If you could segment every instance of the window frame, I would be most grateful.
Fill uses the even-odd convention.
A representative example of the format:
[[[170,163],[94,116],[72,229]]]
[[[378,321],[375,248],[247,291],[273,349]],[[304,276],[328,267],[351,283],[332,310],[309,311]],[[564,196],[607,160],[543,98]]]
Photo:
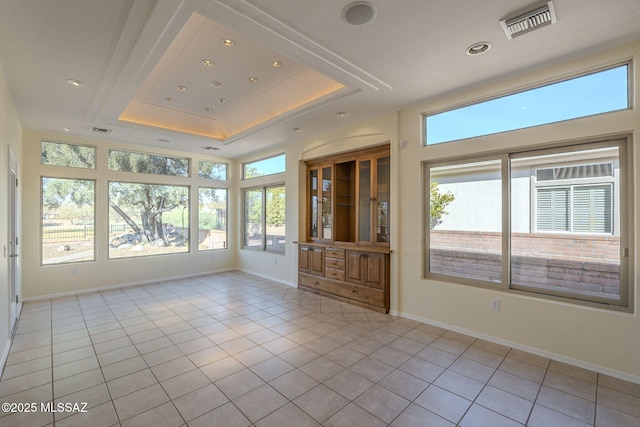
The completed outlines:
[[[132,180],[114,179],[106,179],[106,201],[108,206],[107,219],[106,245],[107,261],[122,260],[128,260],[146,258],[151,258],[161,256],[169,256],[189,254],[193,252],[191,246],[192,223],[191,218],[192,208],[191,185],[187,183],[179,184],[175,184],[164,182],[152,182]],[[171,252],[148,254],[129,256],[112,256],[111,246],[112,238],[110,237],[111,225],[111,215],[117,215],[111,206],[111,184],[130,184],[142,186],[175,187],[183,188],[186,190],[187,202],[187,219],[188,223],[186,237],[188,242],[185,246],[186,250],[177,252]],[[138,220],[134,220],[138,226]],[[159,175],[164,177],[166,175]]]
[[[261,158],[248,162],[242,163],[242,175],[241,179],[244,181],[259,178],[280,174],[286,172],[286,153],[281,153],[273,155],[266,157]],[[273,159],[277,158],[282,156],[284,161],[284,166],[283,170],[281,170],[274,172],[248,177],[246,173],[248,167],[254,164]]]
[[[39,202],[40,208],[39,241],[40,239],[39,252],[39,265],[42,267],[66,265],[80,263],[96,262],[97,258],[97,243],[96,216],[96,209],[95,209],[97,197],[97,181],[92,178],[83,178],[75,177],[71,178],[67,176],[49,176],[41,175],[39,180],[40,194],[40,198]],[[53,180],[82,181],[87,181],[93,183],[93,205],[92,203],[93,240],[92,259],[87,259],[44,263],[44,245],[45,241],[44,236],[44,216],[45,212],[44,205],[44,179]]]
[[[634,206],[633,159],[633,147],[631,135],[621,135],[617,137],[555,143],[536,148],[528,147],[500,150],[482,157],[466,155],[435,160],[422,161],[423,189],[422,193],[423,203],[423,279],[428,279],[457,284],[468,285],[536,297],[627,312],[632,312],[634,308],[634,293],[632,277],[634,277],[634,230],[633,215],[630,209]],[[619,194],[621,199],[617,201],[619,208],[619,233],[612,233],[620,236],[620,265],[619,296],[617,300],[595,297],[574,293],[562,292],[546,289],[538,289],[511,284],[511,260],[512,256],[511,239],[511,160],[536,155],[561,153],[613,146],[619,147],[619,178],[617,182],[619,189],[615,194]],[[429,190],[430,168],[497,159],[502,159],[501,185],[502,189],[502,280],[498,282],[483,281],[465,277],[430,272],[430,194]],[[533,223],[530,223],[530,233],[536,233]],[[581,233],[585,234],[604,234],[602,233]],[[533,185],[530,191],[533,195]]]
[[[242,188],[242,214],[241,247],[243,249],[281,254],[286,254],[286,243],[282,246],[282,250],[274,250],[272,245],[267,245],[267,193],[268,189],[282,187],[285,192],[285,210],[286,208],[286,187],[284,182],[277,183],[260,186]],[[262,241],[260,246],[250,246],[246,244],[247,240],[247,212],[246,193],[252,191],[257,191],[261,190],[261,215],[262,237]],[[285,243],[286,241],[286,230],[285,232]]]
[[[48,139],[40,139],[40,148],[41,152],[40,159],[40,166],[50,167],[51,166],[64,168],[75,169],[96,170],[97,166],[98,157],[97,156],[97,147],[93,145],[74,143],[55,141]],[[53,164],[55,163],[44,163],[42,160],[42,155],[44,144],[52,144],[70,146],[75,146],[79,147],[92,149],[93,153],[93,166],[91,167],[76,166]]]
[[[197,173],[195,174],[198,178],[207,180],[220,181],[228,181],[229,173],[229,163],[225,162],[217,161],[203,160],[201,159],[197,161],[198,167]],[[224,178],[213,178],[206,176],[201,176],[202,164],[207,163],[221,165],[225,165],[224,174]]]
[[[197,252],[218,251],[225,250],[229,250],[229,189],[224,187],[214,187],[200,186],[197,188],[198,196],[198,209],[197,213],[198,235],[199,237],[200,223],[200,217],[201,213],[200,208],[200,189],[213,190],[224,190],[225,192],[225,248],[200,249],[199,242],[197,246]]]
[[[625,60],[587,70],[569,75],[540,82],[536,84],[523,87],[479,99],[469,102],[462,103],[438,110],[421,113],[421,142],[422,147],[430,147],[460,141],[464,141],[526,129],[571,121],[606,114],[630,110],[634,108],[633,101],[633,77],[634,69],[632,60]],[[458,137],[433,143],[429,143],[428,139],[427,122],[428,118],[450,112],[467,108],[536,90],[589,76],[602,72],[613,70],[622,67],[626,67],[627,73],[626,83],[627,93],[627,104],[626,108],[621,108],[557,120],[550,121],[502,130],[487,132],[475,135]]]

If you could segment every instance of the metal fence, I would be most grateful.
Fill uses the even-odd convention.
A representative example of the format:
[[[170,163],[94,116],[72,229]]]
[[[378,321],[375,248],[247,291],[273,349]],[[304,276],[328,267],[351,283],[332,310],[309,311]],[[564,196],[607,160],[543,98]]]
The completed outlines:
[[[89,240],[94,238],[94,224],[87,224],[85,225],[81,225],[66,227],[43,227],[42,233],[43,235],[43,241],[48,242],[76,241],[81,240]],[[109,226],[109,234],[121,233],[129,230],[129,226],[126,224],[113,224]]]

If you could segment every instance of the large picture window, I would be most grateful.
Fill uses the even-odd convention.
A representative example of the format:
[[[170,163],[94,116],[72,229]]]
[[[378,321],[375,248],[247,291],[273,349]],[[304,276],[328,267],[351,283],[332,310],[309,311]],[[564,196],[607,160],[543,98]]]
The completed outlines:
[[[430,190],[424,194],[428,215],[426,276],[443,280],[515,290],[623,307],[628,307],[630,265],[628,257],[632,227],[628,187],[629,173],[626,140],[562,146],[543,150],[503,153],[486,159],[469,161],[464,159],[435,163],[425,162],[426,186]]]
[[[122,258],[188,252],[189,226],[189,190],[188,186],[160,185],[120,182],[109,182],[109,258]]]
[[[279,252],[284,252],[286,239],[285,228],[285,187],[282,185],[251,189],[244,190],[244,230],[243,247],[250,249],[255,249]]]
[[[41,201],[42,212],[41,233],[42,244],[41,251],[41,261],[43,265],[50,264],[56,264],[95,260],[94,217],[95,193],[95,182],[91,180],[55,178],[43,177],[41,183],[42,196]]]

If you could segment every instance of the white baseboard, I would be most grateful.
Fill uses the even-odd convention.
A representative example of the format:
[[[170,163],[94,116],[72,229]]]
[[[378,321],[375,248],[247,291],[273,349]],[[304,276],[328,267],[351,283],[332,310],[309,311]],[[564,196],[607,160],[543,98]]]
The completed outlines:
[[[592,371],[636,384],[640,384],[640,377],[588,362],[532,347],[500,338],[476,332],[444,323],[435,321],[410,314],[390,310],[390,314],[421,322],[427,324],[439,327],[470,336],[537,355],[543,357]]]
[[[8,356],[11,346],[12,342],[11,337],[6,343],[5,347],[2,353],[0,360],[0,377],[2,376],[6,361],[7,361]]]
[[[175,276],[171,276],[149,280],[139,281],[107,286],[91,288],[73,291],[50,294],[35,297],[25,298],[22,301],[35,301],[45,299],[84,294],[89,293],[120,288],[144,285],[173,280],[177,280],[194,277],[205,276],[211,274],[220,273],[230,271],[240,271],[231,267],[227,269],[213,270],[212,271],[195,274],[190,274]]]
[[[237,269],[235,270],[254,275],[255,276],[263,278],[277,282],[288,286],[296,288],[298,283],[286,281],[281,279],[266,275],[258,273],[255,272],[250,270],[244,269]]]

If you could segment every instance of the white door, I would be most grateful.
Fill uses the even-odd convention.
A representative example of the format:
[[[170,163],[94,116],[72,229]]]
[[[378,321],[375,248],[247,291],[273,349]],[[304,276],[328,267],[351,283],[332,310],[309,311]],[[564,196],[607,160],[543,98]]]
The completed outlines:
[[[17,290],[18,247],[17,224],[17,200],[16,196],[17,192],[17,164],[11,152],[9,158],[10,163],[9,172],[9,201],[8,208],[9,230],[9,262],[8,271],[9,275],[10,319],[11,330],[13,335],[17,321],[18,313],[18,308],[19,298]]]

